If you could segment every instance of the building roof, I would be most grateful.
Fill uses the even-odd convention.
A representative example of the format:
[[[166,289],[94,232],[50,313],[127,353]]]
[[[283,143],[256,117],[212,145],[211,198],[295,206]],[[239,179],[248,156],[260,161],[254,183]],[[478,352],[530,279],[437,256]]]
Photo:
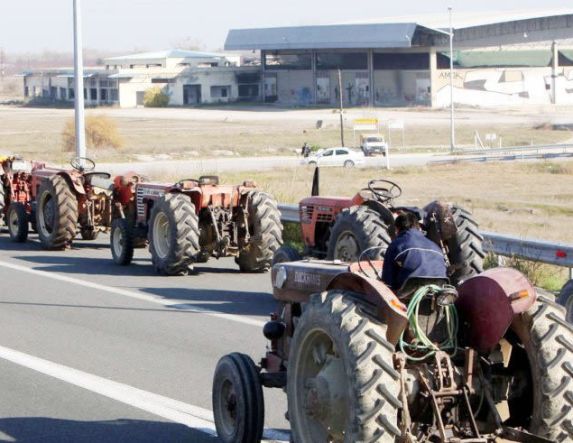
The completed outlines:
[[[150,60],[163,60],[169,58],[195,58],[199,59],[222,58],[226,56],[225,54],[206,52],[177,49],[169,49],[161,51],[140,53],[106,58],[106,62],[118,62],[127,60],[131,61]]]
[[[409,23],[355,24],[308,26],[230,30],[225,43],[225,50],[239,50],[262,49],[268,50],[291,49],[332,49],[355,48],[399,48],[416,46],[434,37],[441,38],[447,34],[443,31],[422,26],[414,22]]]
[[[365,22],[327,25],[283,27],[230,30],[225,43],[225,50],[286,50],[364,48],[404,48],[418,46],[448,46],[448,12],[442,14],[420,15],[413,17],[395,17]],[[560,10],[546,10],[539,12],[463,13],[453,12],[454,44],[458,47],[481,47],[532,43],[573,38],[573,9]]]

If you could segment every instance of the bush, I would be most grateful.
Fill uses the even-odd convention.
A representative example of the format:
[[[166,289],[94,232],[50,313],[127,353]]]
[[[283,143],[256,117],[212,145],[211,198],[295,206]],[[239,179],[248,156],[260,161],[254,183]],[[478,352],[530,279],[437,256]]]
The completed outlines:
[[[164,107],[168,106],[169,102],[169,96],[159,87],[154,87],[145,91],[144,98],[144,107]]]
[[[110,148],[119,149],[123,147],[123,141],[117,129],[116,123],[111,119],[103,115],[101,116],[91,116],[87,117],[85,122],[86,132],[86,149],[97,149]],[[62,133],[64,148],[67,151],[74,151],[76,146],[75,129],[75,121],[71,119],[66,123]]]

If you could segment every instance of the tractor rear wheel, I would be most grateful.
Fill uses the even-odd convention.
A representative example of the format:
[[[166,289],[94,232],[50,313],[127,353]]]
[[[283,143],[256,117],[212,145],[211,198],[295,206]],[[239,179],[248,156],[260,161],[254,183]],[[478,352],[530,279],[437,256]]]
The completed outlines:
[[[512,348],[511,359],[516,359],[516,363],[509,362],[509,369],[514,368],[509,394],[510,426],[522,427],[530,432],[555,442],[573,442],[573,326],[565,321],[565,311],[563,307],[543,296],[539,296],[535,304],[512,323],[512,331],[519,339],[519,344]],[[522,395],[512,396],[512,388]]]
[[[298,443],[331,442],[367,442],[394,443],[401,432],[398,426],[399,392],[400,388],[399,375],[393,365],[394,347],[386,339],[386,326],[365,314],[349,292],[338,290],[313,295],[305,307],[297,325],[290,347],[287,374],[288,413],[294,441]]]
[[[220,358],[215,371],[212,394],[212,399],[214,418],[218,436],[224,443],[258,443],[262,439],[264,424],[264,399],[258,371],[250,356],[238,353],[233,353]]]
[[[29,220],[25,205],[18,202],[10,205],[7,214],[7,221],[9,233],[12,241],[19,243],[22,243],[26,241],[28,237],[29,227]]]
[[[268,194],[258,191],[251,191],[247,197],[248,223],[248,230],[250,234],[250,238],[248,242],[241,250],[236,258],[236,262],[239,266],[242,272],[263,272],[271,268],[274,253],[278,250],[282,243],[282,225],[280,219],[280,213],[278,209],[276,201]]]
[[[158,273],[166,275],[186,275],[190,270],[200,249],[199,240],[199,227],[198,218],[195,212],[195,208],[189,197],[183,194],[167,193],[157,200],[152,209],[149,224],[149,246],[154,267]]]
[[[129,265],[133,259],[134,249],[134,241],[132,231],[128,221],[122,218],[115,218],[112,222],[110,237],[110,246],[114,263],[123,266]]]
[[[457,228],[456,233],[447,243],[449,252],[448,257],[451,266],[449,278],[453,285],[457,285],[468,278],[483,272],[483,262],[485,255],[482,245],[484,239],[479,232],[479,225],[470,212],[460,207],[452,206],[452,215]]]
[[[36,217],[36,225],[38,233],[42,246],[46,249],[64,249],[70,245],[75,237],[77,232],[78,208],[77,199],[64,178],[58,175],[56,175],[44,180],[40,186],[37,200]]]
[[[327,258],[333,260],[337,259],[346,262],[352,262],[358,260],[362,252],[370,248],[374,248],[367,254],[370,259],[381,259],[391,241],[391,238],[388,232],[388,227],[377,212],[365,206],[355,206],[343,210],[337,216],[331,231],[327,249]]]
[[[302,257],[298,250],[290,246],[286,245],[282,245],[274,254],[272,264],[274,265],[280,263],[298,261],[302,259]]]
[[[573,323],[573,280],[571,280],[561,289],[558,301],[558,303],[565,307],[567,311],[566,314],[566,318],[568,322]]]

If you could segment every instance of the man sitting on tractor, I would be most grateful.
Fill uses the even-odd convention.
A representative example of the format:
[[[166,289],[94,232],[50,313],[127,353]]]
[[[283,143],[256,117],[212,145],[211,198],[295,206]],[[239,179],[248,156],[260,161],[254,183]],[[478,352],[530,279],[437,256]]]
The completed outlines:
[[[448,281],[446,263],[443,252],[438,245],[429,239],[421,232],[417,216],[410,212],[405,212],[396,217],[395,224],[397,236],[390,244],[385,254],[381,280],[400,297],[406,297],[422,285],[426,285],[434,282],[443,284]]]

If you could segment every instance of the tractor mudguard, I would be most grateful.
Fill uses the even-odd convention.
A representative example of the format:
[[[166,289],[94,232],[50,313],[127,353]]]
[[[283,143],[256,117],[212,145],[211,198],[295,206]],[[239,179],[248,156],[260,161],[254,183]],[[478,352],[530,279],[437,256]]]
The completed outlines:
[[[536,302],[537,294],[534,288],[524,275],[515,269],[507,268],[493,268],[467,280],[458,287],[458,297],[455,304],[461,319],[460,327],[465,343],[480,352],[487,352],[494,348],[505,334],[516,317],[530,308]]]
[[[382,281],[350,272],[345,272],[333,278],[326,288],[328,290],[337,289],[350,291],[356,294],[358,299],[362,299],[371,305],[375,306],[377,310],[377,318],[382,322],[387,325],[386,338],[392,345],[397,345],[402,333],[407,327],[408,323],[408,319],[406,314],[407,308],[389,288]]]
[[[83,195],[85,195],[85,190],[83,185],[79,178],[79,177],[74,180],[70,174],[64,171],[65,172],[60,172],[56,175],[59,175],[63,177],[71,188],[78,194]]]

